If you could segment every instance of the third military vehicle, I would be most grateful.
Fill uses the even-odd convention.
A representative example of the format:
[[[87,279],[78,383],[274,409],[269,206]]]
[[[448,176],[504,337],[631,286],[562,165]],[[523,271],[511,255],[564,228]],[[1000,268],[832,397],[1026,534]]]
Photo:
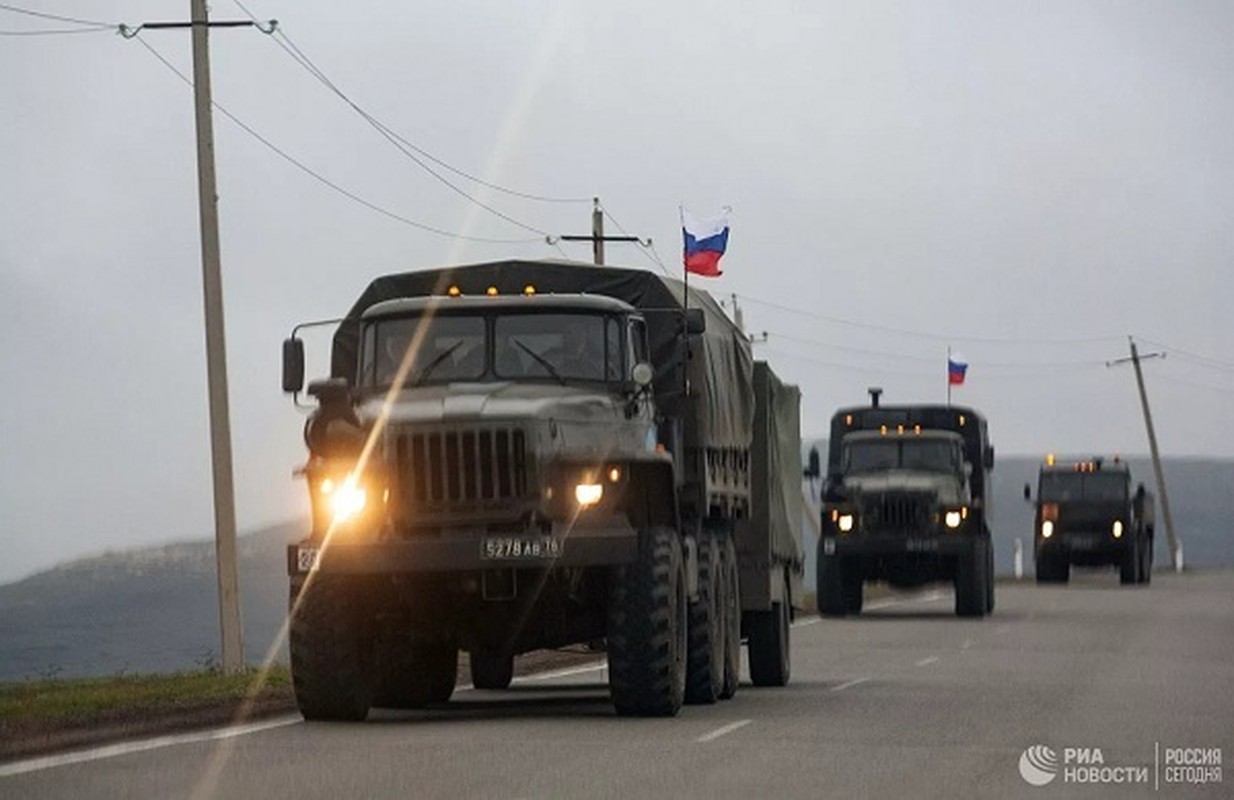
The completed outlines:
[[[932,405],[880,406],[878,389],[871,389],[871,406],[840,409],[832,418],[823,495],[822,524],[817,563],[818,611],[827,617],[861,613],[864,582],[879,581],[904,588],[940,581],[954,584],[956,615],[978,617],[986,615],[994,606],[993,555],[990,530],[990,471],[993,466],[993,447],[989,444],[986,419],[969,407]]]
[[[1034,521],[1036,576],[1038,583],[1067,583],[1071,566],[1116,566],[1123,584],[1148,583],[1151,579],[1154,533],[1154,508],[1152,495],[1140,483],[1133,492],[1129,467],[1117,457],[1109,464],[1099,458],[1058,464],[1053,456],[1049,456],[1039,470]],[[1024,486],[1025,500],[1032,500],[1031,486]]]

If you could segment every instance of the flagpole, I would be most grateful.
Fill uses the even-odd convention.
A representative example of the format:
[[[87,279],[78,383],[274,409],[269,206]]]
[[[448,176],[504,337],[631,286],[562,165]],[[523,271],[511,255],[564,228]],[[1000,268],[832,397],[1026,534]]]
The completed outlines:
[[[952,386],[950,373],[951,367],[951,349],[949,345],[947,347],[947,364],[946,375],[945,375],[947,383],[947,406],[951,407],[951,386]]]
[[[686,265],[686,257],[683,238],[683,254],[682,258],[683,276],[683,290],[681,328],[684,348],[683,353],[684,358],[683,367],[683,399],[689,395],[689,381],[688,372],[690,355],[689,350],[689,339],[687,318],[688,306],[688,279],[689,271]],[[679,203],[679,221],[684,235],[684,205]]]

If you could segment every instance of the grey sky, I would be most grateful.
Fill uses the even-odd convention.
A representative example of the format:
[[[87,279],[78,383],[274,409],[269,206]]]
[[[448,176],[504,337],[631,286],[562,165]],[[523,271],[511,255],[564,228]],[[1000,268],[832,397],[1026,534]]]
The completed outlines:
[[[1234,225],[1234,5],[1222,2],[597,3],[436,1],[408,4],[250,1],[255,15],[278,18],[287,34],[338,86],[396,131],[448,163],[514,189],[557,196],[599,197],[625,230],[649,237],[674,273],[679,263],[678,202],[702,215],[733,206],[731,243],[716,294],[739,293],[749,330],[771,335],[756,350],[804,391],[804,430],[819,433],[836,405],[863,401],[868,384],[884,386],[887,401],[943,400],[947,345],[968,357],[970,381],[953,398],[985,410],[1001,453],[1146,451],[1131,370],[1102,364],[1125,354],[1127,333],[1171,355],[1146,367],[1161,445],[1168,454],[1234,455],[1234,427],[1224,413],[1234,394]],[[0,39],[0,370],[7,380],[0,424],[0,580],[104,548],[207,535],[212,530],[191,91],[136,41],[96,33]],[[303,513],[307,502],[290,471],[303,460],[299,416],[278,390],[278,343],[296,321],[340,315],[374,274],[461,261],[559,255],[544,244],[494,245],[460,242],[417,231],[330,192],[219,115],[215,116],[238,509],[241,529]],[[477,236],[537,239],[455,195],[399,153],[260,32],[234,29],[211,36],[215,99],[295,158],[375,204],[428,225]],[[520,201],[454,177],[468,192],[532,227],[556,233],[587,232],[590,205]],[[188,2],[13,2],[52,13],[128,24],[187,16]],[[142,38],[187,73],[190,66],[187,32],[146,32]],[[3,31],[62,27],[0,10]],[[609,247],[611,263],[656,268],[633,247]],[[215,19],[244,17],[231,0],[218,0]],[[563,245],[572,257],[590,258],[586,245]]]

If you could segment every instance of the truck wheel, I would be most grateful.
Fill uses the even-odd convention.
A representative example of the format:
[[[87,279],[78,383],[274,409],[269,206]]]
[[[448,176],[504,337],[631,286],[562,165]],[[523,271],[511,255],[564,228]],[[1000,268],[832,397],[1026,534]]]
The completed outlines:
[[[986,610],[987,614],[993,612],[995,605],[995,579],[994,556],[992,541],[988,541],[986,546],[987,556],[986,587],[987,591],[986,604]]]
[[[724,618],[726,601],[721,561],[720,540],[710,531],[701,531],[698,537],[698,599],[689,604],[689,624],[687,670],[685,694],[685,702],[691,704],[711,704],[716,702],[722,692],[724,679],[725,633]]]
[[[618,714],[625,716],[676,716],[684,699],[687,646],[688,606],[681,546],[676,532],[672,528],[654,527],[642,533],[638,558],[634,563],[612,570],[608,614],[608,654],[610,692]]]
[[[1038,584],[1067,583],[1069,579],[1069,563],[1065,559],[1057,556],[1053,557],[1039,554],[1036,560],[1036,580]]]
[[[513,676],[513,655],[507,655],[498,651],[488,650],[470,652],[469,660],[473,686],[478,689],[491,690],[503,690],[509,687]]]
[[[361,721],[366,718],[372,701],[375,678],[373,619],[361,600],[364,594],[356,580],[345,577],[315,573],[307,581],[304,576],[292,576],[290,588],[290,623],[289,648],[294,692],[298,708],[307,721]]]
[[[986,571],[987,559],[984,551],[989,545],[982,539],[976,539],[972,544],[970,552],[958,556],[954,579],[955,601],[955,612],[958,617],[980,617],[986,614],[987,596],[986,583],[988,579]]]
[[[724,679],[720,699],[731,699],[739,689],[741,666],[741,604],[739,568],[735,543],[730,529],[724,537],[721,558],[725,587],[725,601],[724,616],[725,636]]]
[[[379,650],[377,687],[373,706],[398,709],[421,709],[431,704],[447,702],[452,695],[457,681],[458,650],[454,643],[397,641],[388,643]]]
[[[1139,542],[1133,540],[1123,554],[1120,564],[1120,582],[1123,585],[1139,583],[1141,560]]]
[[[847,578],[842,559],[834,554],[824,554],[820,539],[816,561],[816,597],[819,614],[826,617],[839,617],[849,613],[851,602],[851,578]],[[860,596],[861,585],[857,582],[857,592]]]
[[[759,687],[784,686],[789,682],[791,668],[790,647],[791,611],[787,590],[780,601],[772,604],[771,611],[750,611],[749,640],[749,659],[752,684]]]

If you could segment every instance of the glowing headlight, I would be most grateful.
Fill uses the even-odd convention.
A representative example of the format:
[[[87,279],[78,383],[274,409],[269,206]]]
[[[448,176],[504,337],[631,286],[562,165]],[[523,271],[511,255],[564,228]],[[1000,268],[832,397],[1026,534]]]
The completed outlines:
[[[944,522],[947,528],[951,529],[955,529],[959,527],[962,521],[962,513],[958,510],[950,510],[945,513],[944,518]]]
[[[1124,528],[1123,523],[1119,520],[1114,520],[1112,527],[1112,534],[1115,539],[1121,538]]]
[[[593,505],[597,503],[601,500],[603,493],[603,488],[601,484],[582,483],[575,486],[575,498],[580,506],[585,507]]]
[[[321,485],[321,492],[328,497],[335,525],[344,523],[358,515],[365,508],[367,501],[367,494],[364,488],[358,484],[354,477],[350,476],[337,486],[331,479],[324,480]]]
[[[850,532],[854,526],[854,518],[852,514],[842,514],[838,516],[837,525],[839,530],[844,533]]]
[[[1054,529],[1054,523],[1048,519],[1042,522],[1041,533],[1042,537],[1048,539],[1053,535]]]

